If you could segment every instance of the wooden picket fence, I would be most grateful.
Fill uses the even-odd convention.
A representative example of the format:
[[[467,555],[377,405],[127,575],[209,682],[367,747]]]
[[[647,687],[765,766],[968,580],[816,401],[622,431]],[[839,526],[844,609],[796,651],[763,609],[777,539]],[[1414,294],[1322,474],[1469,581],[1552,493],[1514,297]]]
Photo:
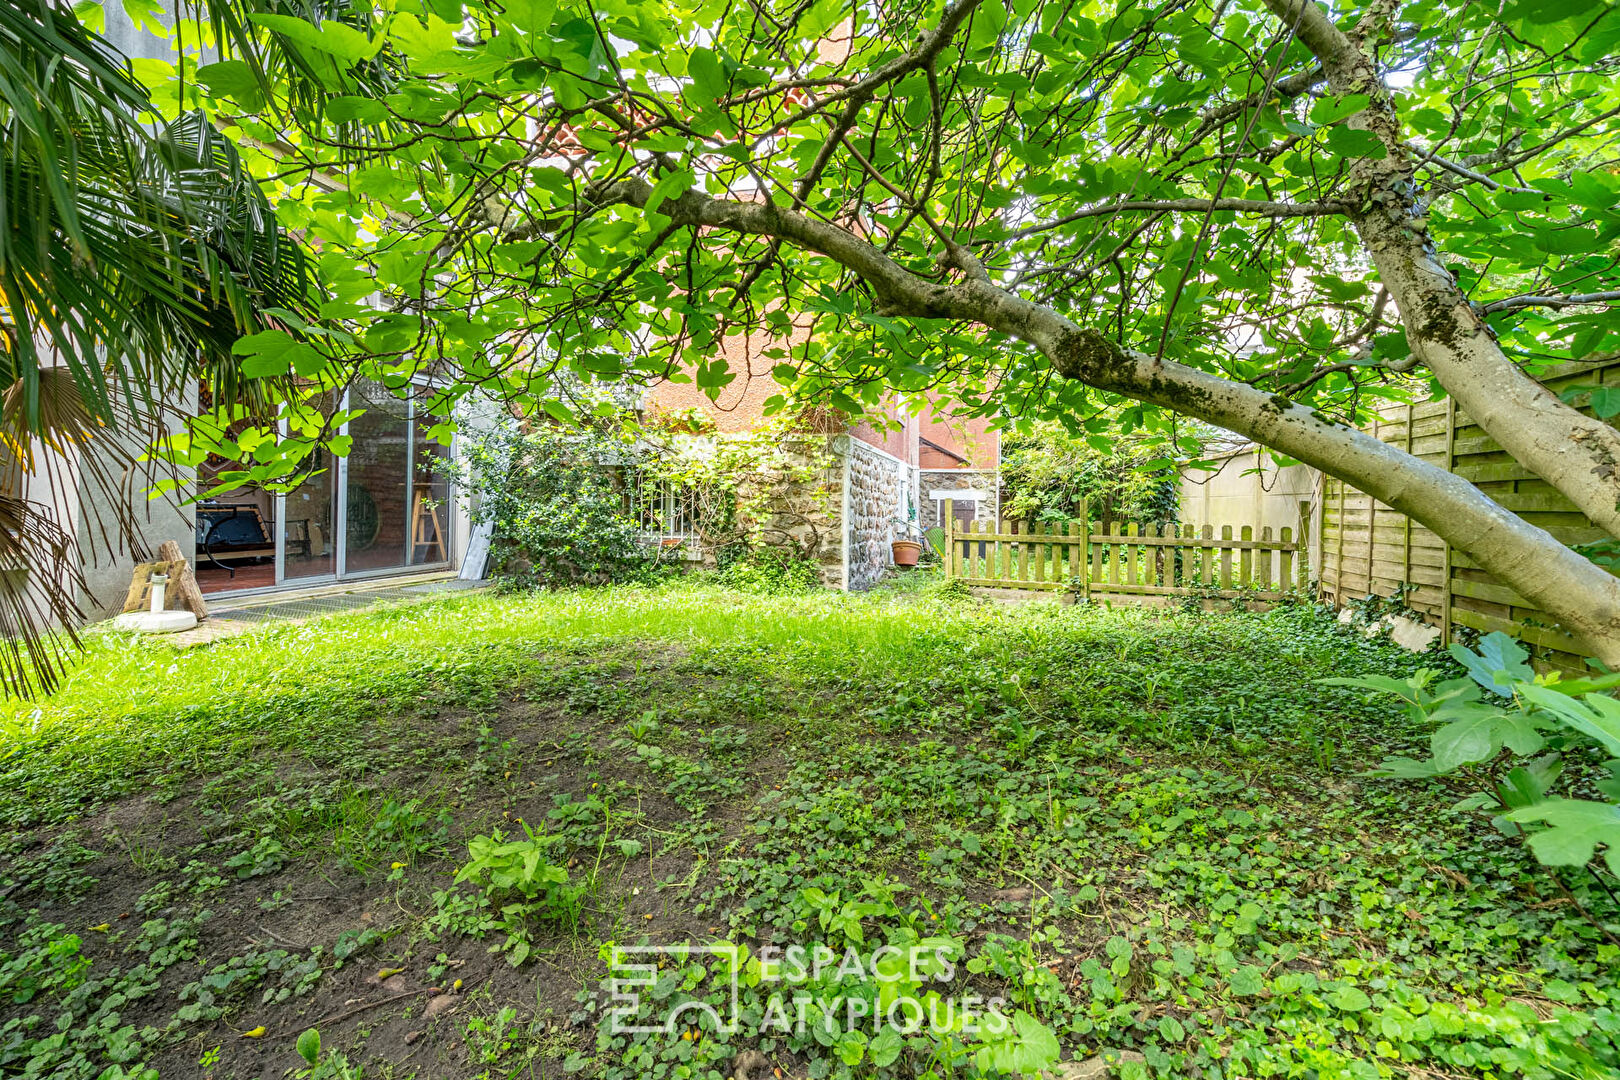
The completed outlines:
[[[1272,527],[1261,527],[1258,540],[1253,526],[1221,526],[1219,537],[1212,526],[1164,525],[1111,522],[1096,533],[1097,523],[1073,521],[1065,528],[1038,522],[1022,527],[1017,523],[970,522],[965,529],[954,522],[947,501],[944,564],[947,575],[971,586],[1040,590],[1071,590],[1087,598],[1103,594],[1275,601],[1292,592],[1308,592],[1309,572],[1305,522],[1298,531],[1284,526],[1274,539]]]

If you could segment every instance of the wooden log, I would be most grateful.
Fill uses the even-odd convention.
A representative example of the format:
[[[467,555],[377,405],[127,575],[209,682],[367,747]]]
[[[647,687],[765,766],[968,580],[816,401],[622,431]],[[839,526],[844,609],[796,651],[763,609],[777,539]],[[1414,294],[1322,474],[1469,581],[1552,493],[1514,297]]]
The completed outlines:
[[[184,558],[176,561],[160,561],[139,563],[133,568],[131,582],[122,610],[123,612],[144,611],[150,608],[152,581],[153,574],[163,574],[168,577],[170,585],[187,570]],[[170,590],[165,593],[165,610],[176,610],[186,606]]]
[[[200,621],[207,618],[207,607],[204,596],[190,566],[176,541],[171,540],[163,542],[158,551],[159,558],[172,564],[178,561],[182,567],[178,574],[171,574],[165,608],[176,610],[190,610]]]

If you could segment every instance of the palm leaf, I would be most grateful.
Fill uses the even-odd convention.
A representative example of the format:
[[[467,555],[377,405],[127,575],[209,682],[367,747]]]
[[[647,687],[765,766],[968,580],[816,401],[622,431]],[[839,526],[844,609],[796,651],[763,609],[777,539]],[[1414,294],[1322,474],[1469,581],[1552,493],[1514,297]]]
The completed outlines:
[[[164,459],[142,453],[201,382],[214,402],[240,405],[261,416],[283,387],[243,378],[231,348],[241,335],[280,325],[269,310],[317,323],[320,288],[300,247],[288,237],[234,147],[199,114],[160,124],[124,59],[58,0],[0,0],[0,505],[0,691],[25,695],[54,687],[83,614],[76,603],[84,588],[79,544],[53,515],[73,510],[96,552],[140,552],[138,518]]]

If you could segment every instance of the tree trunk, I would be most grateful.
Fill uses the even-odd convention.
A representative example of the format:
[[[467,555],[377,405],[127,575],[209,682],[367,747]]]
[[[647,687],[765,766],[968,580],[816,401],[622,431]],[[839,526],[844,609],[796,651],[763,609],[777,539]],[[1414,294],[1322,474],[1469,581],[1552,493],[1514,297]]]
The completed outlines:
[[[1392,20],[1399,6],[1396,0],[1377,0],[1349,35],[1339,30],[1315,0],[1265,0],[1266,4],[1320,60],[1330,86],[1340,95],[1365,94],[1372,100],[1369,107],[1347,121],[1350,127],[1371,133],[1385,146],[1386,158],[1359,160],[1352,171],[1354,203],[1363,208],[1350,217],[1382,282],[1396,302],[1411,349],[1474,421],[1517,461],[1547,481],[1611,536],[1620,537],[1620,433],[1603,421],[1581,414],[1521,371],[1501,350],[1492,332],[1456,284],[1450,272],[1436,261],[1426,225],[1426,206],[1414,181],[1415,167],[1390,95],[1379,75],[1370,45]]]
[[[867,282],[885,315],[970,321],[1023,340],[1040,351],[1063,376],[1219,425],[1300,460],[1350,484],[1428,527],[1567,629],[1606,664],[1620,665],[1620,581],[1544,531],[1502,508],[1472,484],[1344,424],[1330,422],[1280,396],[1200,370],[1125,349],[1050,308],[1030,302],[993,284],[973,257],[958,247],[946,254],[967,280],[952,284],[917,277],[861,237],[845,229],[769,203],[722,200],[691,190],[664,201],[658,209],[675,223],[696,228],[717,228],[781,239],[829,256]],[[1559,409],[1496,410],[1497,426],[1521,425],[1513,445],[1547,445],[1569,430],[1568,416],[1586,419],[1556,401]],[[653,187],[634,177],[593,190],[593,200],[645,206]]]
[[[1500,506],[1468,481],[1344,424],[1325,421],[1313,411],[1281,397],[1200,370],[1122,348],[1092,330],[1082,329],[1061,314],[1014,297],[986,283],[967,283],[953,291],[981,295],[982,322],[1020,337],[1040,349],[1065,377],[1192,416],[1242,434],[1346,482],[1429,528],[1581,639],[1605,664],[1620,665],[1620,580],[1567,547],[1550,534]],[[1546,423],[1538,417],[1525,417],[1526,423]],[[963,316],[971,305],[963,295]]]

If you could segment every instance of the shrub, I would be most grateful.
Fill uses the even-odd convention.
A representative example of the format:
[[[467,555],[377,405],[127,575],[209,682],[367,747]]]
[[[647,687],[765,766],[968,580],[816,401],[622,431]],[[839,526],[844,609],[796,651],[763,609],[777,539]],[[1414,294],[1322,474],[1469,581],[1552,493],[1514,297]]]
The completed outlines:
[[[751,548],[723,559],[716,578],[722,585],[742,591],[764,594],[802,592],[820,588],[823,582],[816,562],[786,550],[775,548]]]
[[[532,920],[555,921],[571,926],[577,923],[583,888],[569,884],[567,869],[552,862],[549,855],[562,838],[535,832],[524,822],[525,838],[507,841],[499,830],[473,838],[469,844],[469,862],[459,869],[452,884],[470,883],[482,889],[482,895],[475,900],[455,891],[435,892],[435,915],[429,919],[430,928],[481,937],[492,929],[506,932],[506,941],[490,950],[506,952],[511,965],[521,965],[533,949],[528,930]]]
[[[499,554],[496,575],[507,583],[549,585],[645,581],[657,575],[660,552],[643,544],[616,469],[627,452],[620,440],[594,429],[565,429],[543,426],[527,434],[504,427],[475,440],[467,453],[462,482],[475,496],[474,521],[492,521]]]
[[[1454,809],[1486,811],[1504,834],[1524,837],[1534,858],[1548,867],[1569,867],[1599,875],[1597,847],[1605,847],[1600,861],[1611,875],[1620,876],[1620,703],[1607,693],[1620,685],[1620,674],[1606,673],[1584,678],[1534,672],[1527,652],[1509,636],[1495,631],[1482,638],[1476,651],[1454,643],[1449,651],[1466,672],[1464,677],[1437,682],[1439,672],[1425,667],[1403,681],[1380,675],[1319,680],[1325,684],[1356,687],[1397,696],[1415,723],[1431,729],[1429,759],[1389,758],[1377,772],[1387,777],[1421,779],[1461,774],[1477,788]]]

